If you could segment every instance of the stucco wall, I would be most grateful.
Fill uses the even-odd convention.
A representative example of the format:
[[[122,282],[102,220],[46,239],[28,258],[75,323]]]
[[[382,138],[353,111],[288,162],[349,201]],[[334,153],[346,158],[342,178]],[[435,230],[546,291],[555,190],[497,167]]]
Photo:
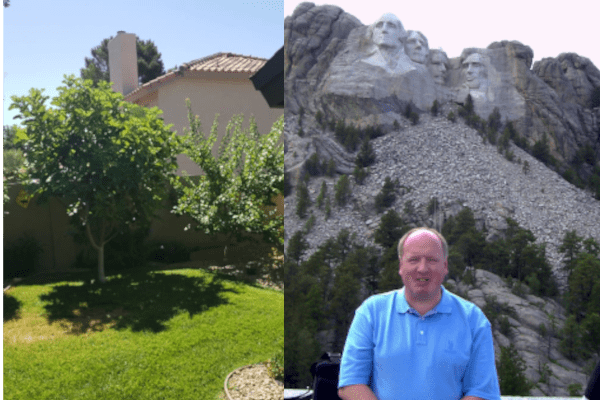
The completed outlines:
[[[176,130],[179,134],[183,134],[183,128],[189,128],[186,99],[190,99],[193,114],[199,116],[202,123],[203,133],[209,133],[216,115],[219,114],[219,139],[224,135],[226,126],[234,115],[243,114],[245,118],[243,126],[248,127],[250,116],[254,116],[260,133],[265,134],[269,132],[273,124],[283,113],[282,109],[270,109],[261,93],[255,89],[249,79],[249,75],[210,73],[187,72],[184,76],[167,83],[158,89],[158,107],[162,110],[165,123],[174,125],[172,129]],[[193,162],[183,155],[178,158],[180,168],[179,172],[184,170],[191,175],[197,175],[201,172]]]

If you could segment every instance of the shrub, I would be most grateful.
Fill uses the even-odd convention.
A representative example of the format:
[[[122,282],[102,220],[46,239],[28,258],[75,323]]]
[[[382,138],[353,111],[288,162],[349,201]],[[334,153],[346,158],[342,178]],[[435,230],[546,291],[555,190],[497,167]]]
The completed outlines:
[[[272,357],[268,360],[266,364],[269,376],[274,379],[279,381],[283,381],[284,377],[284,352],[283,345],[279,348]]]
[[[578,397],[583,395],[583,388],[581,384],[579,383],[574,383],[569,385],[568,385],[567,389],[571,397]]]
[[[397,120],[396,121],[395,119],[393,124],[394,130],[398,131],[400,128],[400,126]]]
[[[322,170],[321,163],[319,155],[315,152],[306,160],[305,165],[306,170],[310,176],[317,176],[321,175],[323,171]]]
[[[507,316],[503,316],[499,318],[500,327],[500,331],[503,335],[508,337],[510,333],[510,323]]]
[[[411,114],[413,111],[412,107],[412,103],[408,103],[405,108],[403,115],[406,119],[410,119]]]
[[[412,124],[415,125],[419,122],[419,114],[415,112],[411,112],[409,118]]]
[[[455,122],[456,121],[456,117],[453,111],[452,111],[448,114],[447,118],[452,122]]]
[[[327,166],[325,172],[326,175],[330,177],[333,177],[335,173],[336,169],[336,164],[334,159],[332,158],[330,158],[327,162]]]
[[[434,100],[434,101],[430,110],[432,115],[435,116],[437,116],[439,112],[439,108],[440,108],[438,101],[436,100],[438,99]]]

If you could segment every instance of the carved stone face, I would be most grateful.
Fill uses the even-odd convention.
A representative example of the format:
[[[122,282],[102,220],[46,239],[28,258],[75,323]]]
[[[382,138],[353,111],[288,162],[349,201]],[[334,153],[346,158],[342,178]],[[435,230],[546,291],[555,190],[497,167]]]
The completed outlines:
[[[405,48],[408,55],[412,61],[421,64],[425,64],[429,53],[429,49],[427,39],[419,32],[413,31],[409,31],[408,38],[406,39]]]
[[[466,82],[467,86],[471,89],[477,89],[485,83],[487,79],[487,73],[486,68],[484,64],[483,56],[478,53],[473,53],[466,58],[462,64],[466,74]]]
[[[447,58],[443,52],[437,51],[432,51],[430,54],[430,63],[428,67],[431,74],[435,83],[439,85],[444,85],[445,83],[447,67],[446,68]]]
[[[400,21],[392,14],[386,14],[379,19],[379,20],[375,22],[373,29],[373,35],[372,39],[375,44],[380,47],[390,47],[395,48],[400,47],[402,38],[404,33],[404,30]]]

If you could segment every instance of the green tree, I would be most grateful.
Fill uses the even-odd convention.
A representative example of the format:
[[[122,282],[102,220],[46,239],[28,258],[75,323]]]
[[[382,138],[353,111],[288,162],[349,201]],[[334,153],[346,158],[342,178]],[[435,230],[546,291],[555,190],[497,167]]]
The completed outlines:
[[[25,131],[23,139],[28,147],[27,158],[31,167],[28,175],[39,183],[27,191],[40,193],[42,201],[54,196],[65,201],[68,214],[73,217],[77,225],[84,228],[91,245],[98,251],[98,277],[101,282],[105,282],[104,263],[104,246],[117,235],[133,226],[145,226],[161,205],[161,201],[168,193],[166,180],[173,176],[177,167],[176,156],[180,151],[180,138],[164,124],[158,108],[147,109],[124,101],[122,94],[113,92],[108,82],[101,82],[95,87],[90,80],[85,80],[65,75],[64,85],[58,88],[58,96],[50,103],[55,107],[47,107],[45,103],[48,97],[42,95],[42,90],[31,89],[28,96],[13,96],[10,109],[18,109],[21,113],[15,117],[24,120]]]
[[[589,304],[592,300],[592,294],[595,284],[600,281],[600,260],[594,256],[588,253],[583,253],[575,260],[573,271],[568,281],[569,290],[566,294],[568,299],[569,311],[575,315],[579,324],[584,317]]]
[[[284,155],[283,144],[280,140],[283,130],[283,115],[276,121],[268,134],[263,135],[259,133],[253,118],[248,129],[242,129],[243,116],[234,116],[227,126],[225,135],[222,139],[216,156],[212,153],[218,134],[218,114],[215,118],[210,134],[206,135],[202,132],[201,123],[198,117],[193,116],[188,98],[187,103],[190,126],[184,151],[202,170],[205,174],[195,178],[184,176],[180,179],[173,179],[173,185],[179,193],[178,202],[174,209],[175,214],[185,214],[194,219],[196,230],[200,230],[209,235],[222,234],[239,241],[251,239],[255,235],[261,235],[264,242],[283,247],[283,216],[277,214],[274,201],[277,196],[283,194],[284,186]]]
[[[295,261],[299,265],[301,258],[306,250],[308,249],[308,244],[304,237],[304,233],[302,230],[298,230],[291,238],[288,245],[286,255],[286,260],[289,256],[289,260]]]
[[[136,49],[138,60],[138,75],[139,83],[143,84],[165,74],[164,65],[161,56],[152,40],[141,40],[136,37]],[[109,37],[111,38],[103,39],[100,45],[92,48],[91,52],[92,58],[85,57],[85,67],[80,70],[80,76],[84,79],[91,79],[96,84],[100,81],[110,82],[109,66],[108,43],[114,36]]]
[[[581,328],[577,322],[575,315],[570,315],[565,322],[561,333],[562,339],[559,344],[560,351],[569,359],[573,361],[580,357],[582,354],[583,346],[581,334]]]
[[[392,181],[390,177],[386,177],[382,188],[380,192],[376,195],[375,200],[375,207],[378,213],[381,213],[385,209],[391,206],[396,199],[395,186],[394,182]]]
[[[381,219],[378,227],[374,234],[374,242],[380,245],[385,249],[392,247],[398,244],[399,239],[410,229],[406,226],[401,218],[395,210],[391,209],[383,215]]]
[[[578,236],[575,230],[565,232],[562,243],[558,250],[565,255],[564,265],[564,269],[569,277],[574,267],[574,262],[581,250],[582,245],[581,244],[583,238]]]
[[[544,132],[541,140],[536,142],[535,143],[532,149],[532,155],[545,164],[550,165],[554,165],[554,159],[550,152],[549,141],[546,133]]]
[[[600,356],[600,313],[589,313],[586,317],[582,322],[582,328],[583,336],[582,341],[586,352]]]
[[[498,107],[495,107],[492,112],[488,117],[488,126],[494,133],[499,131],[501,126],[501,114]]]
[[[325,198],[327,195],[327,185],[325,181],[322,181],[322,183],[319,194],[318,195],[316,200],[317,206],[320,210],[323,206]]]
[[[590,238],[585,239],[583,242],[583,247],[585,252],[592,255],[596,257],[600,255],[600,244],[590,237]]]
[[[365,138],[356,157],[355,161],[355,165],[359,168],[365,168],[371,165],[375,162],[375,154],[368,138]]]
[[[524,361],[519,355],[512,342],[509,347],[501,347],[501,355],[497,367],[500,389],[503,396],[528,396],[532,386],[523,373],[526,369]]]
[[[347,203],[350,198],[351,194],[350,182],[347,175],[342,175],[338,180],[335,185],[335,201],[338,206],[343,206]]]

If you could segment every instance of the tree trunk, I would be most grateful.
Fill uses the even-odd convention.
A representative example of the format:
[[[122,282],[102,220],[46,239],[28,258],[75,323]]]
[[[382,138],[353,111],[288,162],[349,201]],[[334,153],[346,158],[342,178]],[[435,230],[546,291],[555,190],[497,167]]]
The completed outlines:
[[[106,281],[104,269],[104,244],[103,244],[99,246],[98,251],[98,278],[100,283],[105,283]]]

